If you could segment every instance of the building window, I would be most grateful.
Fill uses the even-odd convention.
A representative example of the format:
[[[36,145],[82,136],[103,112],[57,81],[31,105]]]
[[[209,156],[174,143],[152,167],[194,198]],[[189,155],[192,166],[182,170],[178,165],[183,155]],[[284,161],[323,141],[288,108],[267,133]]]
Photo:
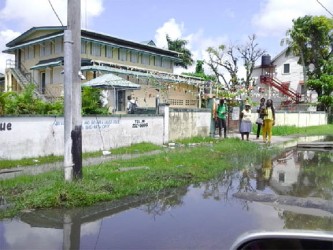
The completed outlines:
[[[171,67],[171,63],[170,59],[163,59],[162,62],[162,67],[165,68],[170,69]]]
[[[122,48],[119,49],[118,60],[123,61],[127,61],[127,56],[126,49],[120,49]]]
[[[91,54],[92,56],[101,57],[101,45],[99,44],[94,43],[93,45],[92,43],[92,49]]]
[[[133,50],[130,54],[130,61],[133,63],[138,63],[138,53],[137,52],[133,52]]]
[[[81,54],[86,54],[87,50],[86,52],[86,48],[87,44],[86,41],[82,41],[81,44]]]
[[[279,172],[278,175],[278,179],[279,183],[284,183],[285,181],[285,173],[283,172]]]
[[[158,67],[162,67],[162,57],[158,56],[156,56],[155,59],[155,66]]]
[[[185,100],[185,105],[188,106],[196,106],[197,102],[196,100]]]
[[[141,59],[141,63],[145,65],[149,65],[149,55],[145,54],[142,54]]]
[[[155,56],[151,56],[150,59],[150,65],[155,65]]]
[[[183,106],[184,104],[184,100],[176,99],[169,99],[169,101],[170,105],[177,106]]]
[[[61,54],[63,51],[63,42],[62,38],[56,38],[55,41],[55,54]]]
[[[289,74],[290,72],[290,64],[284,64],[283,67],[283,73],[285,74]]]
[[[25,60],[32,59],[34,58],[34,47],[32,46],[28,46],[30,47],[26,47],[24,50]]]
[[[46,42],[44,45],[44,56],[48,56],[52,54],[52,43],[50,42]]]
[[[47,45],[45,42],[41,44],[40,47],[40,56],[43,57],[49,55],[47,52],[48,51],[47,46]]]
[[[105,51],[105,57],[108,58],[112,58],[113,56],[113,48],[110,46],[106,46]]]

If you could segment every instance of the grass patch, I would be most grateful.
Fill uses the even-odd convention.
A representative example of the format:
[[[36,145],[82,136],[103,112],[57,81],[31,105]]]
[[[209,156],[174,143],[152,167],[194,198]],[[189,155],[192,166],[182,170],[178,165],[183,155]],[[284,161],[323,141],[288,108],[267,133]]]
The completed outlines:
[[[333,133],[333,124],[328,124],[330,125],[311,126],[307,127],[286,126],[273,126],[272,132],[273,136],[277,136],[296,135],[302,135],[306,136],[317,135],[332,135]],[[255,126],[252,126],[252,132],[256,135],[257,125],[253,125]]]
[[[333,124],[328,124],[330,125],[312,126],[306,127],[286,126],[274,126],[272,131],[273,135],[283,136],[286,135],[305,135],[309,136],[314,135],[332,135],[333,133]]]
[[[177,143],[183,144],[198,143],[212,143],[210,142],[214,141],[212,137],[190,137],[192,138],[187,138],[181,139],[174,141]]]
[[[26,158],[18,160],[0,160],[0,169],[5,169],[19,167],[38,165],[63,161],[63,156],[44,156],[46,157],[30,158]],[[142,143],[134,144],[130,146],[126,147],[122,147],[113,149],[111,151],[113,155],[121,154],[125,154],[142,153],[161,149],[164,147],[149,143],[144,142]],[[98,157],[102,156],[102,151],[97,151],[95,152],[82,153],[82,158],[84,159]]]
[[[148,152],[156,150],[160,150],[164,147],[157,145],[151,143],[143,142],[142,143],[134,144],[128,147],[123,147],[115,148],[111,150],[112,154],[128,154],[141,153]]]
[[[176,150],[165,151],[153,156],[144,155],[140,157],[128,160],[115,160],[98,166],[83,168],[83,179],[78,181],[64,182],[63,171],[56,171],[33,176],[22,176],[12,179],[0,181],[0,193],[12,207],[0,215],[0,217],[10,217],[17,214],[24,209],[57,208],[68,208],[93,205],[98,202],[116,200],[124,197],[152,194],[170,188],[175,188],[189,184],[202,182],[220,175],[224,170],[244,167],[252,161],[256,161],[262,152],[256,143],[242,141],[237,138],[218,140],[215,144],[203,143],[196,147],[183,147]],[[120,169],[132,169],[136,167],[141,167],[136,170],[120,171]]]
[[[53,162],[63,161],[63,156],[44,156],[46,157],[30,158],[25,158],[18,160],[0,160],[0,169],[5,169],[9,168],[22,167],[27,166],[40,165],[48,163],[55,163]]]

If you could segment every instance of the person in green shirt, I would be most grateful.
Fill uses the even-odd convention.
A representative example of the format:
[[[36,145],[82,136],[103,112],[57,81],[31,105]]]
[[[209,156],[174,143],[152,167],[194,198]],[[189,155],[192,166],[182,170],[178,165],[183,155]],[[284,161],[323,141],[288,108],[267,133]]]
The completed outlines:
[[[226,119],[228,111],[228,108],[225,102],[225,99],[221,98],[218,106],[216,110],[216,116],[219,132],[219,136],[222,137],[222,127],[224,131],[224,138],[228,137],[227,136],[227,128]]]

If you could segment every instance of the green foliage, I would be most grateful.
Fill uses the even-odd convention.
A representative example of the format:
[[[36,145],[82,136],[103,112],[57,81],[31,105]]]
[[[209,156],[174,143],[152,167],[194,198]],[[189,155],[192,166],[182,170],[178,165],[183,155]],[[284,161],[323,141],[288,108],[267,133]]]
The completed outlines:
[[[326,62],[322,68],[322,74],[318,76],[316,79],[313,75],[309,81],[308,79],[308,84],[309,88],[314,89],[318,94],[320,103],[324,105],[327,111],[329,107],[333,105],[333,95],[332,97],[333,89],[333,57]]]
[[[332,76],[333,72],[332,67],[333,67],[332,50],[333,38],[332,34],[333,28],[333,20],[324,16],[311,16],[307,15],[293,20],[293,27],[287,31],[287,38],[286,40],[288,47],[287,53],[291,52],[295,55],[300,57],[299,63],[303,66],[305,77],[309,79],[307,82],[308,87],[316,91],[320,100],[326,107],[332,105],[331,98],[328,98],[331,94],[333,90],[333,80]],[[313,70],[309,70],[309,66],[310,64],[314,65]]]
[[[63,100],[57,100],[52,102],[44,101],[39,98],[35,96],[35,85],[29,84],[23,91],[19,93],[12,92],[0,93],[0,115],[63,115],[64,111],[64,105]],[[95,114],[108,114],[108,107],[102,107],[100,99],[101,93],[100,95],[101,90],[99,89],[88,87],[84,87],[82,93],[82,112],[84,115]]]
[[[211,81],[215,82],[216,81],[216,77],[213,75],[207,75],[204,73],[195,73],[185,72],[181,74],[184,75],[195,77],[198,77],[204,79],[206,81]]]
[[[4,115],[6,112],[6,105],[7,99],[8,99],[10,95],[15,95],[15,93],[11,92],[4,92],[0,93],[0,115]]]
[[[188,66],[192,65],[194,61],[192,58],[192,54],[190,50],[186,48],[188,41],[180,39],[173,40],[172,41],[168,35],[167,34],[166,38],[168,45],[168,49],[174,51],[181,53],[180,56],[181,62],[178,62],[174,65],[182,67],[186,69],[188,68]]]
[[[82,91],[82,112],[84,115],[93,114],[108,114],[108,109],[107,107],[103,107],[100,99],[101,95],[101,89],[89,87],[84,87]]]
[[[63,108],[62,101],[48,102],[43,101],[35,96],[34,92],[35,90],[35,85],[30,84],[20,93],[15,93],[11,92],[3,97],[4,109],[4,114],[19,115],[26,114],[39,115],[43,115],[50,114],[59,115],[63,114]]]

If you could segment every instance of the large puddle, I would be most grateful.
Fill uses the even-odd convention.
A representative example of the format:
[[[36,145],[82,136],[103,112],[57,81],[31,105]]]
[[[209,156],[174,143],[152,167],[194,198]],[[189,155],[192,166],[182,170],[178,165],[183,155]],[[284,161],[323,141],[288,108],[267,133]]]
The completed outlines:
[[[123,203],[118,206],[107,204],[82,209],[66,210],[50,210],[26,213],[22,217],[9,220],[0,221],[0,249],[228,249],[239,235],[250,230],[262,230],[303,229],[333,231],[333,151],[323,150],[305,150],[289,149],[275,158],[263,157],[260,164],[249,163],[245,169],[226,172],[219,177],[209,182],[170,191],[164,194],[145,202],[131,200]]]

